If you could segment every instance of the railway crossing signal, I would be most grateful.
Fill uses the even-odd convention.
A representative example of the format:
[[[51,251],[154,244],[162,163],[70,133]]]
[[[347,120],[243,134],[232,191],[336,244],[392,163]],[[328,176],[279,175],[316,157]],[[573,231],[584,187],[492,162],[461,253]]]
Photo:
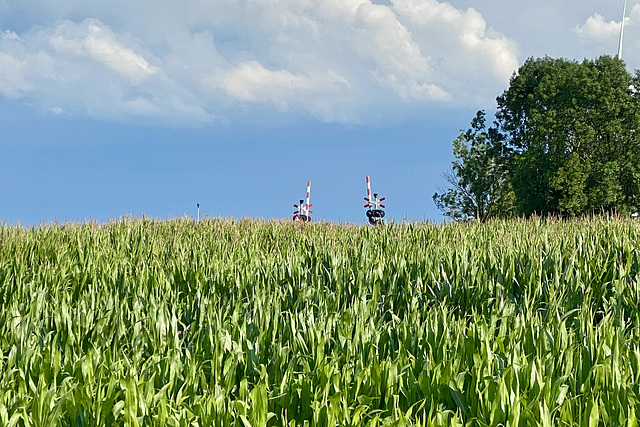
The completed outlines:
[[[297,209],[294,213],[293,218],[294,221],[306,222],[310,222],[311,220],[310,214],[314,213],[309,209],[314,205],[310,203],[310,191],[311,183],[310,179],[307,183],[306,204],[304,200],[300,200],[299,205],[295,204],[293,206]]]
[[[368,203],[363,206],[368,209],[366,213],[370,224],[377,225],[383,223],[383,219],[385,215],[384,208],[386,207],[381,202],[385,200],[385,198],[378,198],[378,193],[374,193],[372,198],[371,195],[371,188],[370,177],[368,176],[366,177],[367,189],[367,197],[364,197],[364,200]]]
[[[363,197],[367,203],[363,206],[367,208],[366,215],[371,225],[378,225],[384,222],[385,213],[384,209],[387,207],[382,203],[385,199],[385,197],[379,198],[377,192],[372,195],[370,177],[366,176],[367,190],[367,197]],[[311,222],[311,214],[313,214],[311,207],[314,205],[310,203],[310,195],[311,183],[310,179],[307,183],[306,199],[300,199],[299,204],[292,204],[296,209],[293,213],[292,221],[301,222]]]

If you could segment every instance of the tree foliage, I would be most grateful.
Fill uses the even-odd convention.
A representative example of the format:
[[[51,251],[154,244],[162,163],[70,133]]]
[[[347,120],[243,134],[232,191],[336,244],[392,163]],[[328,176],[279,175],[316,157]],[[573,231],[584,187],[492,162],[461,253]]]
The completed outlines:
[[[456,159],[452,164],[452,172],[444,176],[452,187],[447,191],[441,194],[436,193],[433,197],[435,203],[448,216],[454,219],[475,219],[483,221],[491,217],[502,216],[508,206],[513,204],[510,200],[511,193],[505,186],[506,171],[504,161],[504,147],[502,137],[494,128],[486,128],[486,119],[484,111],[478,111],[471,123],[471,128],[461,133],[453,143],[453,152]]]
[[[640,140],[637,133],[640,128],[640,95],[636,95],[635,87],[640,87],[638,74],[632,76],[626,70],[623,62],[608,56],[580,62],[550,58],[528,59],[511,79],[509,88],[497,98],[496,126],[492,138],[500,142],[501,149],[495,153],[495,163],[506,167],[498,183],[502,191],[513,191],[512,207],[501,206],[505,214],[532,214],[570,216],[602,211],[615,211],[625,213],[637,210],[640,202]],[[460,143],[460,138],[454,142],[454,170],[477,170],[477,165],[457,148]],[[464,209],[464,205],[451,198],[444,200],[439,194],[436,203],[448,217],[453,205]],[[452,191],[461,185],[466,188],[477,187],[479,183],[466,181],[465,173],[456,174]],[[483,183],[485,179],[471,177],[471,181]],[[490,192],[485,192],[484,197],[490,197]]]

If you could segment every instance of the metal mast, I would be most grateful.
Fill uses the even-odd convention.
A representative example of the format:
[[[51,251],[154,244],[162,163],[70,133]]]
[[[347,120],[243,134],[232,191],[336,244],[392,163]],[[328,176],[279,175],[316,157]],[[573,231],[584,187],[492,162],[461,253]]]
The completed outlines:
[[[622,18],[621,23],[620,36],[619,40],[618,53],[618,59],[622,61],[622,51],[623,41],[624,23],[625,19],[626,11],[627,0],[624,1],[624,2]]]

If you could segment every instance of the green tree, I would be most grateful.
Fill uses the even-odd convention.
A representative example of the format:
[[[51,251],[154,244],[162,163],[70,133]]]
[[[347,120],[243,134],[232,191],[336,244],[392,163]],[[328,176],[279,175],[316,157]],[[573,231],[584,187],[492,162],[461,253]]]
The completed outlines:
[[[474,219],[482,221],[492,217],[508,216],[513,210],[513,193],[506,178],[505,149],[500,133],[494,128],[486,128],[485,111],[478,111],[471,123],[471,128],[466,131],[462,131],[458,138],[453,142],[453,153],[456,160],[452,162],[452,171],[444,176],[451,187],[441,194],[435,192],[433,199],[439,209],[443,211],[446,216],[456,220]]]
[[[497,120],[509,153],[510,179],[514,190],[518,212],[529,214],[577,215],[601,210],[627,212],[638,209],[640,189],[640,141],[637,134],[640,129],[640,99],[633,88],[638,87],[638,75],[632,77],[626,70],[623,62],[608,56],[603,56],[593,61],[587,60],[580,63],[563,59],[544,58],[527,60],[512,78],[508,90],[497,98],[498,105]]]

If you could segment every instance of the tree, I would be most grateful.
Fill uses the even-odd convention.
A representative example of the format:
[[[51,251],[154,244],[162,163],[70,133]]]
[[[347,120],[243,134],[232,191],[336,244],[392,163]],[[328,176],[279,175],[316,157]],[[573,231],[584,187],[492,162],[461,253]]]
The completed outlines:
[[[433,199],[439,209],[443,211],[446,216],[456,220],[474,219],[482,221],[492,217],[507,216],[511,213],[513,206],[513,194],[506,179],[506,166],[502,160],[506,158],[502,138],[495,128],[486,128],[485,111],[478,111],[471,123],[471,128],[466,131],[462,131],[458,138],[453,142],[453,153],[456,160],[452,164],[452,172],[443,176],[452,187],[442,194],[434,193]]]
[[[496,122],[492,128],[486,129],[484,112],[478,112],[469,130],[461,134],[453,143],[454,157],[452,173],[444,176],[453,188],[442,194],[433,194],[434,202],[446,215],[456,219],[475,218],[481,220],[492,217],[530,214],[569,216],[605,211],[624,213],[637,212],[640,207],[640,95],[635,88],[640,88],[640,72],[630,76],[621,60],[607,56],[580,62],[552,58],[528,59],[511,79],[509,87],[497,100]]]
[[[628,74],[622,61],[608,56],[603,56],[593,61],[586,60],[581,63],[560,59],[528,59],[511,80],[509,89],[497,98],[498,106],[497,119],[506,145],[510,154],[510,179],[514,190],[518,211],[525,214],[577,215],[601,210],[627,212],[637,209],[640,190],[640,147],[638,133],[640,126],[639,98],[632,89],[639,79]]]

